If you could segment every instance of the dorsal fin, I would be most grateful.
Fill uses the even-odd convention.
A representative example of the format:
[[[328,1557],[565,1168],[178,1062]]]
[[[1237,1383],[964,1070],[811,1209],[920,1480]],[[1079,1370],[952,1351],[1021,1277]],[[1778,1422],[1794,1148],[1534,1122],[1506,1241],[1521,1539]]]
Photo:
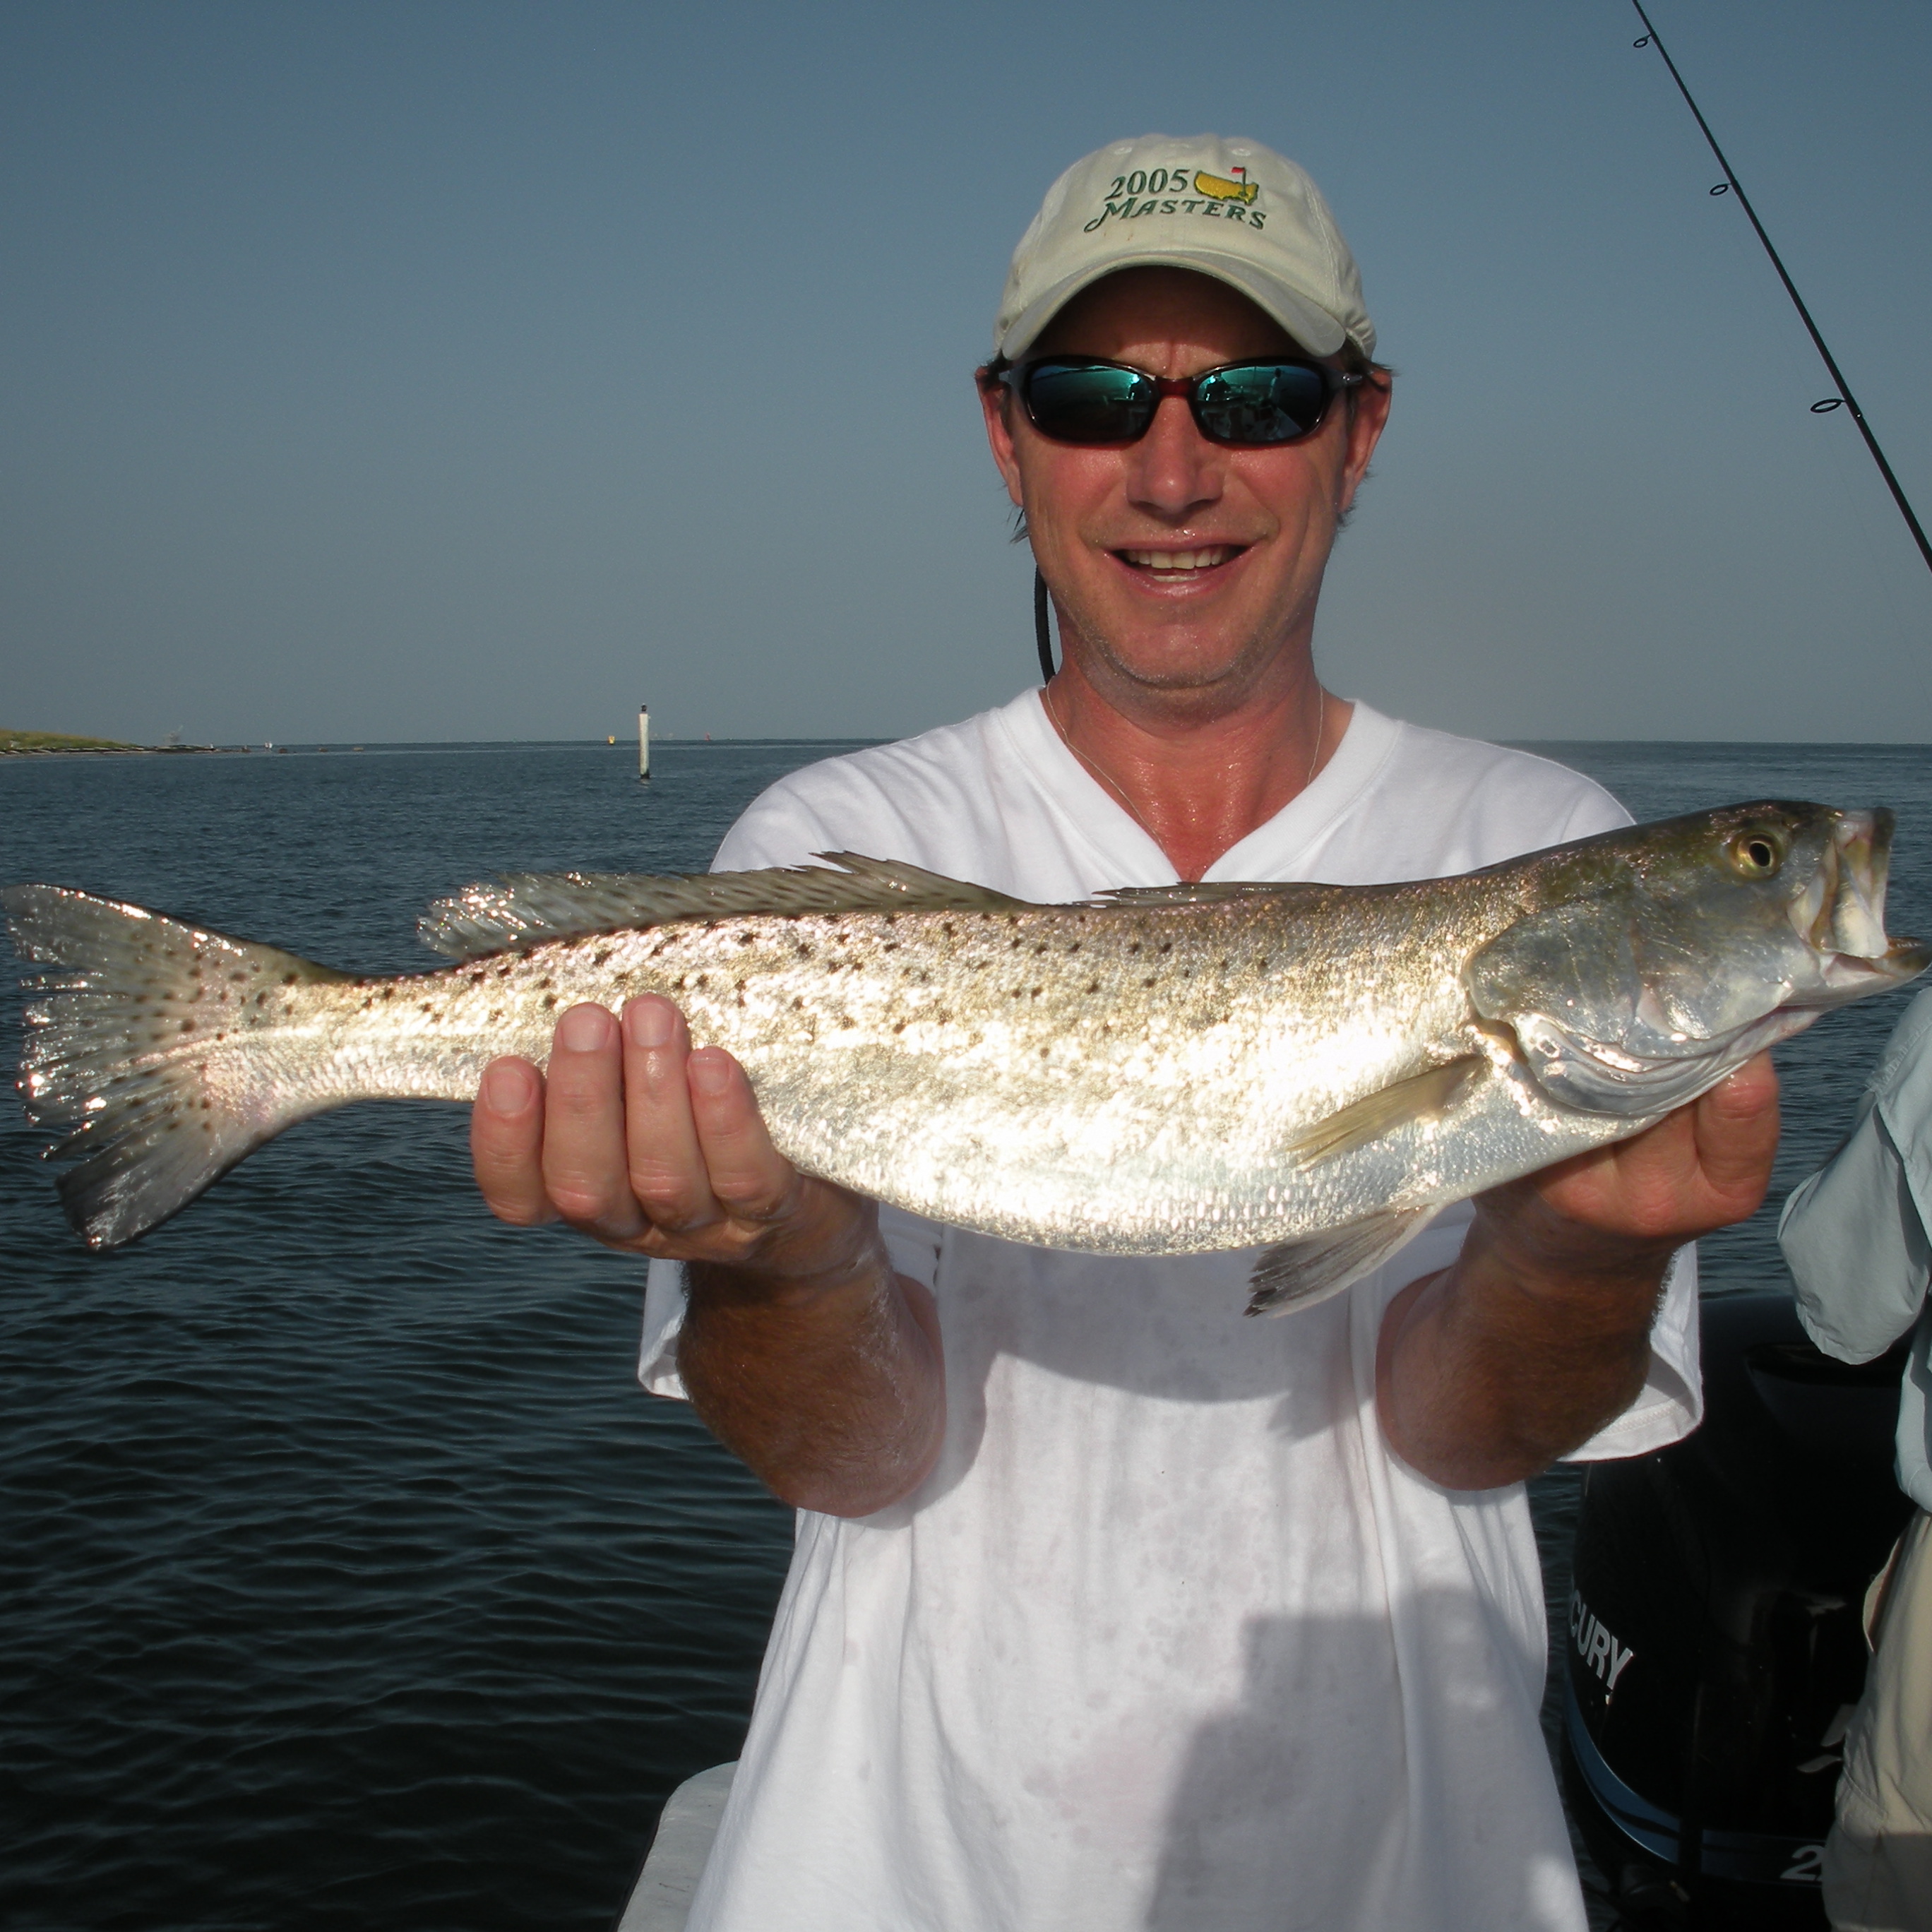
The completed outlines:
[[[758,914],[790,916],[861,911],[1030,910],[1029,903],[975,884],[950,879],[902,862],[878,860],[850,853],[817,854],[827,865],[714,874],[658,875],[604,873],[512,874],[496,882],[481,882],[431,904],[418,923],[419,936],[434,950],[459,961],[518,946],[688,920],[707,920]]]
[[[1240,899],[1286,898],[1304,894],[1324,894],[1336,889],[1314,882],[1227,881],[1184,882],[1158,886],[1135,886],[1108,889],[1095,896],[1102,902],[1138,908],[1220,904]]]

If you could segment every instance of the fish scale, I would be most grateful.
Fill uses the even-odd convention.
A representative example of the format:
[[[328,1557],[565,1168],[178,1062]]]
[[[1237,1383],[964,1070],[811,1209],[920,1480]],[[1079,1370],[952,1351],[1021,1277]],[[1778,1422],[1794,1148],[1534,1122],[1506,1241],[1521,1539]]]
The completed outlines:
[[[1258,1299],[1279,1306],[1331,1293],[1383,1258],[1444,1204],[1640,1130],[1830,1006],[1909,978],[1929,956],[1882,932],[1889,815],[1778,803],[1744,806],[1610,833],[1453,879],[1373,886],[1222,884],[1126,890],[1070,906],[1038,906],[900,863],[835,854],[825,866],[674,879],[607,874],[515,875],[438,902],[423,935],[458,962],[428,974],[364,978],[62,887],[21,886],[2,893],[18,947],[35,964],[20,1085],[34,1119],[69,1130],[63,1200],[90,1244],[110,1247],[157,1224],[291,1121],[356,1100],[473,1097],[488,1061],[508,1052],[543,1064],[562,1010],[659,993],[681,1006],[695,1042],[725,1047],[745,1065],[778,1147],[804,1170],[934,1219],[1018,1242],[1121,1256],[1258,1248]]]

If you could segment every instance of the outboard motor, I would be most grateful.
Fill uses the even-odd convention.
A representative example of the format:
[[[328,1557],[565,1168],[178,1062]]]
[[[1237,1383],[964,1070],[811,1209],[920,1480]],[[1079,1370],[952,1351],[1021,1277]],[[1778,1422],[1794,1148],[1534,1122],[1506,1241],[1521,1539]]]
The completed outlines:
[[[1691,1436],[1656,1454],[1588,1467],[1576,1533],[1564,1694],[1564,1771],[1573,1815],[1633,1925],[1823,1931],[1819,1864],[1831,1824],[1845,1726],[1862,1693],[1868,1658],[1861,1624],[1864,1592],[1910,1512],[1893,1476],[1893,1442],[1905,1344],[1859,1367],[1826,1358],[1804,1336],[1788,1294],[1713,1295],[1701,1310],[1706,1419]]]

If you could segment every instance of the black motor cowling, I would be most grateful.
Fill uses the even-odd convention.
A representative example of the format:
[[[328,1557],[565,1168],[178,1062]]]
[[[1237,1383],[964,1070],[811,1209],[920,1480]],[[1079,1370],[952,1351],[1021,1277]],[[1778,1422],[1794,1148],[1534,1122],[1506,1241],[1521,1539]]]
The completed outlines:
[[[1818,1865],[1832,1818],[1845,1724],[1864,1681],[1862,1598],[1910,1510],[1893,1478],[1893,1440],[1904,1347],[1856,1367],[1826,1358],[1805,1338],[1788,1294],[1713,1295],[1701,1311],[1706,1418],[1694,1434],[1659,1454],[1589,1467],[1576,1533],[1564,1690],[1564,1765],[1571,1808],[1586,1840],[1634,1923],[1731,1928],[1824,1928]]]

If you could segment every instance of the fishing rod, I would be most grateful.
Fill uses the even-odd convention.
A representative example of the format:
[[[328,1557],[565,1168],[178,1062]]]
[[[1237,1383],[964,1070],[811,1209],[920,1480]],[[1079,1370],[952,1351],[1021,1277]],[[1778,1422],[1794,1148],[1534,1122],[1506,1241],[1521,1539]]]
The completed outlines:
[[[1712,196],[1734,193],[1784,286],[1839,392],[1838,397],[1825,398],[1810,406],[1813,414],[1826,414],[1842,406],[1848,408],[1929,568],[1932,568],[1932,545],[1838,364],[1709,126],[1639,0],[1631,0],[1646,32],[1632,44],[1639,50],[1654,44],[1723,171],[1726,179],[1708,190]]]

